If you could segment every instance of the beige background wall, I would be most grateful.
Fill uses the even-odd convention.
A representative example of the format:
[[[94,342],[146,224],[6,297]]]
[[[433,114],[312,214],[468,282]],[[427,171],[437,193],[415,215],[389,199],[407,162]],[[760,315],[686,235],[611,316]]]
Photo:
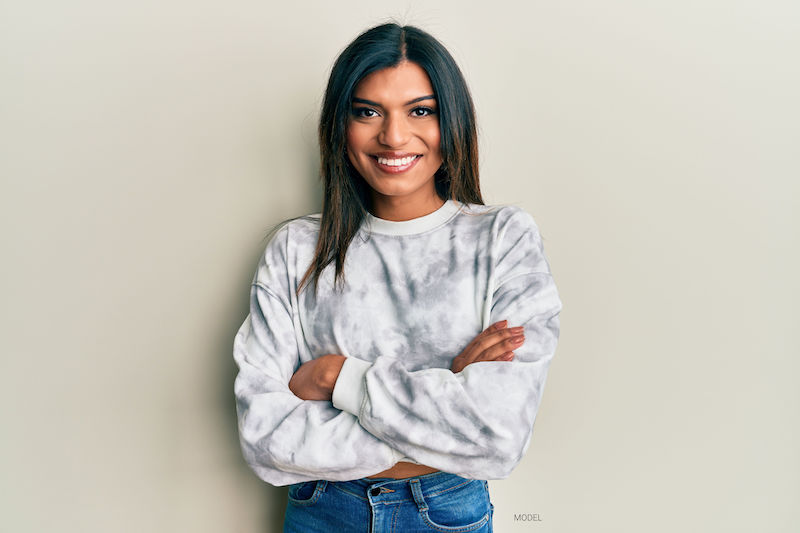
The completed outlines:
[[[800,258],[798,186],[800,8],[796,2],[709,0],[526,2],[246,2],[5,1],[0,4],[1,350],[0,530],[21,532],[278,532],[286,492],[261,483],[240,457],[233,398],[232,338],[247,311],[248,286],[268,228],[283,218],[320,210],[315,127],[327,73],[338,51],[362,30],[391,16],[426,29],[442,39],[459,61],[475,95],[481,130],[483,188],[487,202],[520,204],[536,217],[564,303],[562,334],[529,453],[509,479],[490,482],[497,532],[787,532],[800,530],[800,420],[798,311]],[[514,521],[514,514],[538,514],[540,522]]]

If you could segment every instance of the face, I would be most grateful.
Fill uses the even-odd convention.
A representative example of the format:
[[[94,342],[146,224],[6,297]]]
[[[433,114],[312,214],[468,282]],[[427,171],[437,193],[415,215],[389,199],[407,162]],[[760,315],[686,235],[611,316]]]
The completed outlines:
[[[442,163],[438,110],[432,85],[425,71],[416,63],[405,61],[396,66],[373,72],[361,80],[356,87],[347,128],[347,152],[349,160],[372,189],[373,202],[378,202],[396,199],[424,202],[436,197],[434,175]]]

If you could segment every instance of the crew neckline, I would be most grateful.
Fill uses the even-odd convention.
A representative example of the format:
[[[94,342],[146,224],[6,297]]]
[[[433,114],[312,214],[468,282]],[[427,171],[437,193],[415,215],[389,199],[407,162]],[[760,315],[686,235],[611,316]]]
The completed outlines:
[[[391,235],[409,235],[421,233],[434,228],[442,224],[451,218],[460,208],[459,204],[451,199],[447,199],[440,208],[426,215],[419,217],[403,221],[392,221],[376,217],[367,211],[364,221],[365,228],[370,232]]]

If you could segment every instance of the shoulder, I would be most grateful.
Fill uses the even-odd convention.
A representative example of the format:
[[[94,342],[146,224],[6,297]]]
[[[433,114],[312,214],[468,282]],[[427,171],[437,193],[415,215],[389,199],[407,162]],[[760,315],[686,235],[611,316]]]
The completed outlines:
[[[268,233],[266,237],[267,242],[260,259],[253,283],[264,285],[274,285],[277,279],[282,282],[286,279],[288,270],[297,264],[297,258],[313,254],[318,238],[320,223],[320,213],[296,217],[279,222]]]
[[[499,204],[487,205],[463,203],[461,213],[465,215],[467,219],[473,218],[476,223],[487,227],[493,232],[495,237],[502,239],[528,233],[532,235],[538,235],[538,227],[532,215],[522,207],[511,204]]]
[[[508,204],[484,205],[466,204],[465,214],[474,214],[476,220],[482,219],[483,230],[487,232],[491,242],[489,254],[493,259],[495,269],[494,275],[498,281],[498,286],[507,280],[522,274],[549,273],[549,265],[545,255],[541,236],[536,222],[532,214],[520,206]]]
[[[267,236],[267,240],[266,251],[277,252],[284,251],[288,248],[299,246],[307,245],[312,239],[315,244],[319,233],[320,223],[320,213],[297,216],[296,217],[282,221],[275,225],[270,231]]]

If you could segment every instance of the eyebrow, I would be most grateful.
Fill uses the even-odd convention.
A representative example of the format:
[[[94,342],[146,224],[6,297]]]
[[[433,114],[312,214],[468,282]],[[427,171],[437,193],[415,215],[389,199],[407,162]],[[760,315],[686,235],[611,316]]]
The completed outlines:
[[[371,105],[378,107],[383,107],[382,105],[376,102],[370,100],[354,97],[353,98],[353,103],[361,103]],[[404,104],[406,106],[422,101],[431,99],[436,100],[435,96],[431,94],[431,95],[422,96],[409,101]]]

